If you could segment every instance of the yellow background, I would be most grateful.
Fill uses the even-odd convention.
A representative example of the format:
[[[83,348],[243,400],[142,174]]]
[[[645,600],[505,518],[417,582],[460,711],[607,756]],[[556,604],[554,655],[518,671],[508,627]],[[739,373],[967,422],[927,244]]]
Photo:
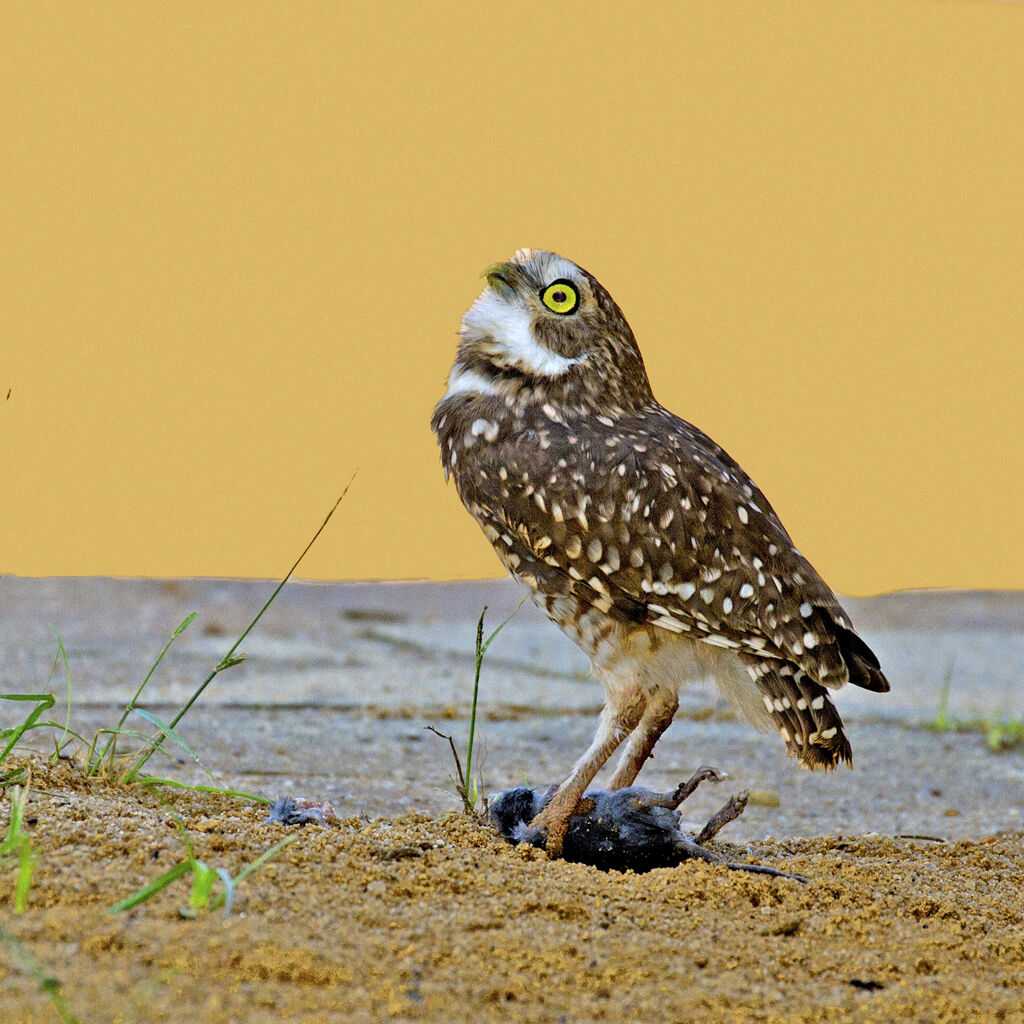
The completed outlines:
[[[479,270],[521,246],[554,248],[591,270],[611,291],[635,327],[658,398],[723,443],[768,494],[799,545],[834,587],[850,593],[919,586],[1024,587],[1024,9],[1019,5],[927,0],[540,4],[5,4],[0,20],[0,570],[23,574],[280,575],[358,466],[356,484],[299,574],[316,578],[461,577],[501,574],[495,557],[443,478],[427,420],[451,364],[459,316],[480,289]]]

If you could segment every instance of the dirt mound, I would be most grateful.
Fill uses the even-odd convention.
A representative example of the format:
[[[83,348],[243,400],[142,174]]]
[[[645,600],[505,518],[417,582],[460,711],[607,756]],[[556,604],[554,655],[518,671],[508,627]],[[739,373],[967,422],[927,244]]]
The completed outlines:
[[[67,1002],[82,1021],[428,1020],[471,1021],[514,1018],[540,1021],[649,1020],[880,1021],[1024,1021],[1024,844],[1019,833],[951,843],[877,836],[713,845],[733,859],[750,858],[810,877],[809,884],[742,874],[694,861],[636,876],[549,860],[537,849],[507,846],[487,825],[464,815],[405,815],[395,820],[344,819],[332,826],[301,826],[297,840],[238,885],[232,914],[202,910],[192,920],[181,915],[191,892],[187,876],[131,911],[110,915],[108,908],[185,857],[173,816],[180,815],[199,858],[234,875],[293,829],[265,823],[266,806],[189,791],[148,791],[83,780],[73,766],[34,759],[27,819],[38,861],[27,914],[11,913],[15,869],[8,863],[0,880],[0,904],[7,929],[60,981]],[[8,952],[0,966],[0,1018],[13,1023],[57,1020],[48,998]]]

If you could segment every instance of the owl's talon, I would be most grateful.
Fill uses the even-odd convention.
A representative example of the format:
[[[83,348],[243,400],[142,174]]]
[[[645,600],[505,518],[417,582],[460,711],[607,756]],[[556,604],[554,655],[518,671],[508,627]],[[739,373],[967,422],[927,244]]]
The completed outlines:
[[[545,843],[545,849],[550,859],[555,860],[563,859],[563,850],[564,836],[555,836],[549,834]]]
[[[529,828],[535,834],[542,833],[546,836],[543,846],[551,859],[561,859],[563,855],[564,841],[572,813],[568,814],[561,813],[549,814],[551,807],[549,801],[544,810],[537,814],[529,824]]]

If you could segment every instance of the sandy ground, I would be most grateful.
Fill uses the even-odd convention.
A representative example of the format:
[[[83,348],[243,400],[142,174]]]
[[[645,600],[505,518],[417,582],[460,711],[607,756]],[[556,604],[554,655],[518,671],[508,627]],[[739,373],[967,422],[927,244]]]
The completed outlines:
[[[0,869],[0,921],[54,976],[81,1021],[601,1020],[918,1021],[1024,1021],[1024,752],[992,754],[977,733],[927,731],[947,676],[953,714],[1022,714],[1024,594],[897,595],[849,605],[891,674],[892,695],[841,694],[858,768],[826,777],[797,772],[772,737],[757,737],[702,690],[692,692],[642,780],[656,789],[673,786],[703,762],[729,771],[729,781],[700,791],[683,809],[696,828],[733,790],[754,789],[767,798],[723,831],[715,847],[735,860],[754,860],[809,877],[809,884],[750,876],[691,862],[641,875],[601,872],[507,845],[484,824],[455,810],[448,747],[423,729],[430,723],[464,742],[471,680],[473,626],[484,602],[493,626],[516,605],[506,584],[297,586],[286,590],[245,646],[248,661],[220,677],[181,725],[217,783],[267,795],[299,794],[331,801],[341,820],[331,827],[267,825],[265,806],[214,795],[86,782],[73,764],[19,751],[10,762],[31,768],[29,827],[38,858],[28,913],[12,914],[13,864]],[[201,613],[155,674],[149,709],[165,715],[201,680],[270,592],[267,583],[209,581],[0,580],[0,693],[43,690],[55,651],[51,622],[67,645],[73,687],[72,726],[84,732],[110,724],[173,629],[193,607]],[[553,781],[586,745],[601,698],[572,647],[525,607],[492,648],[484,667],[480,728],[488,788]],[[109,907],[183,858],[173,814],[179,813],[201,859],[234,874],[288,833],[299,835],[288,848],[238,885],[234,912],[181,917],[190,889],[186,878],[135,910],[111,916]],[[11,952],[0,945],[0,1022],[55,1021],[57,1013]],[[202,771],[182,757],[152,765],[168,776],[209,783]],[[13,724],[12,705],[0,701],[0,728]],[[0,800],[0,828],[9,814],[9,793]],[[64,693],[62,671],[49,688]]]

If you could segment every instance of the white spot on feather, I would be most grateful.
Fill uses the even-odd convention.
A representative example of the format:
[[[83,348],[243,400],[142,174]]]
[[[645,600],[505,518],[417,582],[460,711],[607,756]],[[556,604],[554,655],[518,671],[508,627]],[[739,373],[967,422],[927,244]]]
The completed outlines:
[[[687,631],[688,627],[670,616],[662,616],[651,621],[653,625],[660,626],[673,632],[680,632]]]
[[[705,643],[713,646],[731,649],[739,648],[739,643],[721,635],[717,634],[711,634],[702,638]]]
[[[498,424],[493,421],[482,418],[478,418],[471,423],[470,432],[473,437],[484,436],[486,441],[494,441],[498,435]]]

